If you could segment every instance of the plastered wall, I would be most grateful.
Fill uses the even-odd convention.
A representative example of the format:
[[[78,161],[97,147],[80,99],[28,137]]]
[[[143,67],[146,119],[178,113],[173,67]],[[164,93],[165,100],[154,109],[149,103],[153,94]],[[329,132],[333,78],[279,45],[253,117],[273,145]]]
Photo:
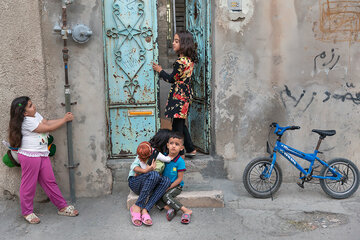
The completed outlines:
[[[359,21],[359,14],[346,13],[358,11],[359,1],[330,1],[329,8],[326,1],[276,0],[242,1],[243,11],[239,13],[230,12],[226,0],[220,0],[215,3],[213,22],[213,55],[215,59],[214,69],[213,92],[216,145],[214,146],[217,154],[223,157],[230,179],[241,179],[243,169],[250,160],[256,157],[266,155],[265,148],[270,122],[277,122],[283,125],[299,125],[302,129],[286,133],[283,141],[306,152],[313,152],[319,135],[311,133],[311,129],[336,129],[337,135],[325,139],[320,148],[326,160],[341,156],[352,160],[359,166],[359,129],[358,125],[360,96],[359,92],[360,86],[358,79],[360,72],[359,63],[360,49],[356,21]],[[298,178],[298,173],[284,160],[280,160],[285,179]]]
[[[21,95],[29,95],[33,100],[39,111],[44,117],[52,119],[63,117],[65,110],[61,105],[64,101],[64,68],[62,58],[63,42],[59,34],[53,33],[53,26],[60,23],[62,5],[60,1],[41,0],[43,1],[24,1],[18,2],[6,1],[1,4],[0,28],[3,33],[0,46],[3,56],[0,61],[1,95],[1,109],[0,130],[2,139],[6,139],[6,134],[9,118],[10,103],[14,97]],[[112,179],[110,170],[106,167],[107,157],[107,140],[105,113],[105,83],[104,78],[103,55],[102,14],[101,1],[91,0],[77,0],[74,4],[67,6],[69,27],[82,22],[93,30],[93,37],[86,43],[82,45],[76,43],[69,39],[68,44],[70,58],[69,63],[69,82],[71,86],[71,94],[72,102],[78,102],[71,107],[75,117],[73,123],[74,161],[81,164],[75,169],[75,189],[77,197],[90,196],[98,196],[111,193]],[[69,197],[69,183],[68,170],[63,166],[68,162],[67,153],[66,127],[64,126],[52,134],[55,138],[57,149],[56,155],[52,159],[53,168],[60,188],[65,196]],[[3,165],[0,168],[0,195],[5,190],[13,194],[18,195],[20,177],[20,168],[9,169]],[[1,145],[1,155],[5,154],[6,149]]]

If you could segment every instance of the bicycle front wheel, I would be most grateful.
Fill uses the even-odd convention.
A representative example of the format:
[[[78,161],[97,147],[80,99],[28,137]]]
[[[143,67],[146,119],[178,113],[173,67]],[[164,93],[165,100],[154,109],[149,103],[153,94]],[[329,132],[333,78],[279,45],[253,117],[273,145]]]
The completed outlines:
[[[320,179],[320,184],[324,192],[330,196],[337,199],[342,199],[350,197],[354,193],[355,193],[359,186],[359,171],[355,164],[349,160],[342,158],[335,158],[337,159],[330,160],[327,164],[343,175],[343,178],[339,180]],[[336,175],[331,172],[328,167],[324,166],[321,171],[320,175],[324,177],[335,177]]]
[[[270,178],[264,178],[265,175],[270,169],[271,164],[273,159],[265,157],[261,157],[263,158],[258,158],[251,161],[246,167],[243,174],[243,182],[246,189],[251,195],[257,198],[267,198],[271,197],[274,193],[278,191],[282,182],[282,172],[280,168],[276,162],[271,174]]]

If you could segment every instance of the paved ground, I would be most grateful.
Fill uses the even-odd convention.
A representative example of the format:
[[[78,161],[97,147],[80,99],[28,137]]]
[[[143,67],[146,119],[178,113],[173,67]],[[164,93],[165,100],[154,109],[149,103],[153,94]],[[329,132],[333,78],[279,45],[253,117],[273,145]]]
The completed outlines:
[[[282,185],[279,192],[272,199],[254,199],[247,194],[242,185],[225,180],[216,180],[211,182],[213,187],[224,191],[226,207],[216,209],[210,208],[193,209],[192,222],[188,225],[181,225],[179,215],[170,223],[165,218],[165,212],[153,209],[151,213],[154,223],[153,227],[134,227],[131,223],[126,204],[127,191],[118,194],[96,198],[79,198],[76,205],[80,212],[80,216],[73,218],[58,216],[55,207],[50,203],[35,203],[35,209],[42,221],[39,225],[30,225],[23,220],[20,214],[18,199],[0,201],[0,239],[49,239],[53,240],[62,239],[158,239],[168,235],[171,240],[180,239],[303,239],[337,239],[356,240],[360,239],[360,196],[359,192],[349,199],[341,200],[333,200],[323,193],[319,185],[305,185],[305,189],[300,189],[295,183]]]

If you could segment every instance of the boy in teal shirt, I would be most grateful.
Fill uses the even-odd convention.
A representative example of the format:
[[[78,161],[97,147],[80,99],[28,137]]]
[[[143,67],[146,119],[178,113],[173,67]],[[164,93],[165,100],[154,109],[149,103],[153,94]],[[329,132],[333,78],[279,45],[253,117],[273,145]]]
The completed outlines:
[[[165,208],[167,211],[167,218],[170,222],[174,217],[177,211],[182,210],[183,214],[181,218],[181,223],[186,224],[190,223],[190,219],[192,211],[184,206],[177,200],[174,198],[180,194],[184,185],[183,179],[184,173],[186,170],[185,162],[180,155],[180,151],[184,149],[183,138],[180,134],[176,133],[172,133],[169,138],[167,145],[169,152],[169,156],[172,160],[168,163],[166,163],[165,168],[163,172],[163,176],[169,177],[171,184],[162,198],[157,203],[157,205],[160,209]]]

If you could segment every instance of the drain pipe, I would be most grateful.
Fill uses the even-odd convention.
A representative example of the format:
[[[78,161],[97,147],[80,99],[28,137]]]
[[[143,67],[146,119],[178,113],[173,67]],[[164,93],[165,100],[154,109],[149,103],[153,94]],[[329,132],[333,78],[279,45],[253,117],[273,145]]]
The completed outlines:
[[[62,49],[64,66],[65,76],[65,83],[64,87],[65,97],[65,104],[62,105],[65,106],[66,112],[71,112],[71,105],[77,103],[71,103],[70,92],[70,86],[68,76],[68,61],[69,57],[67,45],[67,41],[69,33],[69,30],[67,26],[67,22],[66,5],[70,4],[74,1],[70,0],[62,0],[62,24],[61,33],[63,41],[63,51]],[[75,190],[74,181],[75,183],[74,174],[74,170],[80,163],[74,164],[73,155],[73,150],[72,127],[72,121],[66,122],[67,130],[67,137],[68,159],[68,164],[65,164],[69,171],[70,194],[72,203],[76,202]]]

